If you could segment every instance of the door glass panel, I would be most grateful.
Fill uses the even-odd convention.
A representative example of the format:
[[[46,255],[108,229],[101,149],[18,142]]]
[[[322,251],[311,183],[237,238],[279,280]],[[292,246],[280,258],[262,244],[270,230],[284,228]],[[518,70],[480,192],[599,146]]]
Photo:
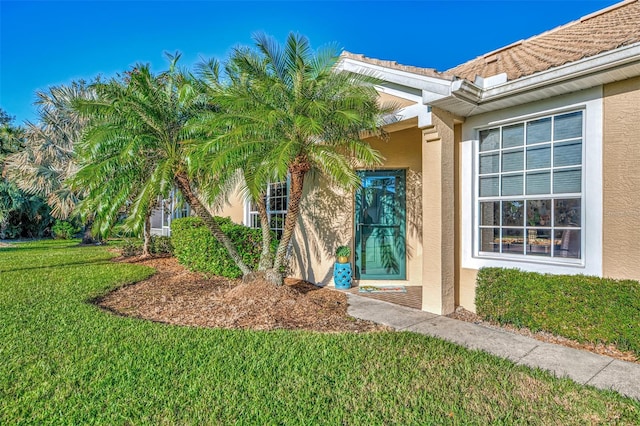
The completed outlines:
[[[395,170],[391,171],[359,171],[363,186],[356,193],[355,223],[356,227],[356,242],[355,273],[357,278],[364,279],[402,280],[406,278],[405,206],[405,170]]]

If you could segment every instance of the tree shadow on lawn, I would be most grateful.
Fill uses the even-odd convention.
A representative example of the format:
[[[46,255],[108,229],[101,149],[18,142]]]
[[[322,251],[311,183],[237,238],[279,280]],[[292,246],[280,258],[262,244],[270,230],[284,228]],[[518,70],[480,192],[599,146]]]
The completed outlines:
[[[61,249],[68,249],[83,248],[98,245],[92,244],[84,244],[71,240],[66,243],[62,240],[46,239],[35,239],[31,240],[21,240],[17,241],[7,240],[0,241],[0,253],[5,252],[31,251],[38,250],[45,250],[50,248]]]
[[[4,269],[0,268],[0,272],[13,272],[33,270],[48,269],[54,269],[63,268],[71,266],[92,265],[102,265],[113,264],[112,259],[101,259],[97,260],[89,261],[86,260],[73,262],[59,263],[52,265],[46,265],[27,267],[8,269]]]

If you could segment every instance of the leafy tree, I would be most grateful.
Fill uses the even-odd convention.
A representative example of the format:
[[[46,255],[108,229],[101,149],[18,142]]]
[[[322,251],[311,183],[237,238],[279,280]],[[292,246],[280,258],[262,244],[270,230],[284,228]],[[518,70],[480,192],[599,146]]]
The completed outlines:
[[[250,272],[230,240],[214,220],[201,198],[202,191],[214,183],[211,176],[198,174],[192,165],[190,147],[199,135],[189,130],[187,122],[208,107],[194,87],[192,76],[176,67],[180,55],[169,56],[171,63],[168,71],[155,75],[150,70],[148,65],[137,65],[130,72],[106,82],[92,85],[98,98],[76,102],[76,108],[85,117],[90,118],[90,126],[78,150],[81,166],[73,185],[86,188],[89,194],[83,208],[93,209],[100,223],[100,229],[103,233],[113,225],[121,208],[130,202],[128,224],[138,230],[147,220],[158,197],[166,196],[175,185],[179,189],[195,213],[201,218],[212,234],[228,251],[231,257],[245,275]]]
[[[74,208],[82,196],[83,188],[73,191],[66,182],[73,177],[77,169],[74,158],[74,144],[78,142],[86,125],[86,120],[77,114],[71,105],[75,99],[92,98],[93,94],[83,80],[69,85],[54,86],[45,91],[37,91],[38,124],[28,123],[24,132],[25,142],[24,148],[6,158],[6,174],[22,190],[29,194],[43,197],[51,208],[51,214],[58,219],[67,219],[75,214]],[[93,242],[88,225],[83,242]]]
[[[210,116],[211,128],[218,129],[226,125],[228,131],[223,135],[218,135],[199,147],[213,174],[223,170],[241,170],[244,178],[244,189],[258,206],[264,236],[268,234],[269,224],[264,203],[264,190],[268,182],[281,181],[289,177],[290,186],[288,210],[281,239],[274,260],[263,258],[260,264],[267,279],[278,284],[282,283],[281,269],[298,220],[305,178],[309,172],[314,171],[326,177],[332,183],[345,188],[355,188],[361,184],[354,166],[371,167],[381,163],[381,155],[360,137],[365,131],[372,135],[381,133],[379,125],[383,116],[391,111],[392,107],[380,106],[374,84],[378,81],[371,76],[358,75],[338,70],[336,64],[339,58],[339,50],[332,46],[314,52],[305,37],[290,33],[284,47],[268,36],[260,34],[255,37],[256,48],[235,48],[225,69],[227,77],[224,81],[219,79],[215,62],[200,65],[200,72],[209,85],[209,94],[213,103],[221,109],[221,113]]]
[[[30,195],[21,190],[13,183],[5,179],[0,179],[0,238],[15,238],[26,237],[31,238],[42,237],[48,233],[55,220],[50,213],[50,208],[41,197],[34,195]]]
[[[0,238],[35,237],[42,236],[46,231],[52,222],[48,207],[40,197],[28,194],[21,190],[12,182],[7,179],[4,172],[5,158],[9,155],[19,152],[24,146],[24,132],[21,127],[13,125],[14,118],[8,115],[4,110],[0,109],[0,222]]]
[[[0,108],[0,172],[4,172],[4,161],[7,156],[20,150],[24,145],[24,139],[23,130],[21,127],[12,125],[14,117],[8,115],[7,112]]]

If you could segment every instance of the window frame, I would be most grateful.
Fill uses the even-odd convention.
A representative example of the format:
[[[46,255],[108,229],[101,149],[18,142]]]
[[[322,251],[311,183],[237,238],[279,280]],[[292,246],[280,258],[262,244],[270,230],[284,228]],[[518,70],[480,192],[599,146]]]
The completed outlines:
[[[586,224],[587,172],[587,126],[589,117],[584,105],[539,113],[491,123],[474,129],[476,135],[472,150],[473,204],[472,224],[473,228],[473,258],[503,261],[513,261],[553,265],[584,266],[587,258],[586,235]],[[555,200],[580,199],[580,223],[578,227],[561,226],[556,225],[554,216],[550,214],[550,226],[531,225],[527,224],[527,201],[547,200],[551,209],[555,211]],[[555,252],[556,231],[566,230],[575,230],[580,232],[580,254],[578,258],[558,256]],[[580,137],[573,137],[555,140],[554,131],[555,117],[581,112],[582,122]],[[557,145],[576,139],[581,139],[580,164],[554,166],[554,150]],[[580,192],[564,193],[554,193],[554,171],[559,170],[569,170],[580,168]],[[550,141],[527,144],[526,136],[528,123],[550,118]],[[527,250],[528,229],[548,231],[550,240],[548,255],[535,254],[531,244],[531,252]],[[522,210],[524,224],[511,226],[503,224],[503,205],[505,201],[525,201]],[[549,189],[548,193],[527,195],[527,173],[549,171]],[[522,229],[523,247],[523,254],[503,252],[504,229]],[[527,169],[527,148],[549,146],[549,166]],[[501,195],[502,176],[521,173],[523,178],[522,193],[518,195]],[[524,135],[522,145],[505,148],[502,143],[503,129],[508,127],[522,125]],[[482,202],[499,202],[499,212],[499,225],[482,225],[481,206]],[[482,250],[481,229],[498,229],[501,242],[498,252]],[[503,151],[514,152],[521,149],[523,153],[522,169],[503,171]],[[499,135],[498,149],[480,151],[481,132],[496,129]],[[480,196],[480,186],[481,176],[496,176],[498,180],[498,195]],[[498,171],[481,174],[480,169],[481,154],[498,153]]]
[[[270,221],[270,229],[275,232],[280,237],[284,229],[284,224],[288,210],[290,190],[290,180],[287,176],[287,179],[283,181],[270,183],[267,185],[266,202],[267,213]],[[260,228],[259,211],[252,209],[254,203],[250,200],[245,200],[245,225],[251,228],[258,229]],[[286,191],[286,196],[284,197],[286,208],[284,209],[271,209],[270,206],[271,205],[270,200],[276,197],[283,197],[280,195],[274,195],[273,192],[277,190],[275,186],[284,184]],[[274,227],[273,224],[272,219],[275,215],[279,215],[282,219],[281,226]]]

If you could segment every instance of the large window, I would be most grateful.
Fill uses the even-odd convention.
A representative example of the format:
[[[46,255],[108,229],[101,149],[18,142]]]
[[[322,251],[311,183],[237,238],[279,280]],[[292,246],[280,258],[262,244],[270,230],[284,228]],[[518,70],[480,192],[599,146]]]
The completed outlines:
[[[269,215],[270,225],[271,229],[276,232],[278,238],[280,238],[284,229],[284,222],[286,217],[288,202],[288,190],[287,181],[268,184],[266,199],[267,214]],[[260,228],[260,219],[256,204],[252,202],[249,205],[249,226],[255,228]]]
[[[480,131],[477,158],[477,182],[479,255],[489,255],[581,259],[583,223],[582,215],[583,137],[583,110],[496,127]]]

